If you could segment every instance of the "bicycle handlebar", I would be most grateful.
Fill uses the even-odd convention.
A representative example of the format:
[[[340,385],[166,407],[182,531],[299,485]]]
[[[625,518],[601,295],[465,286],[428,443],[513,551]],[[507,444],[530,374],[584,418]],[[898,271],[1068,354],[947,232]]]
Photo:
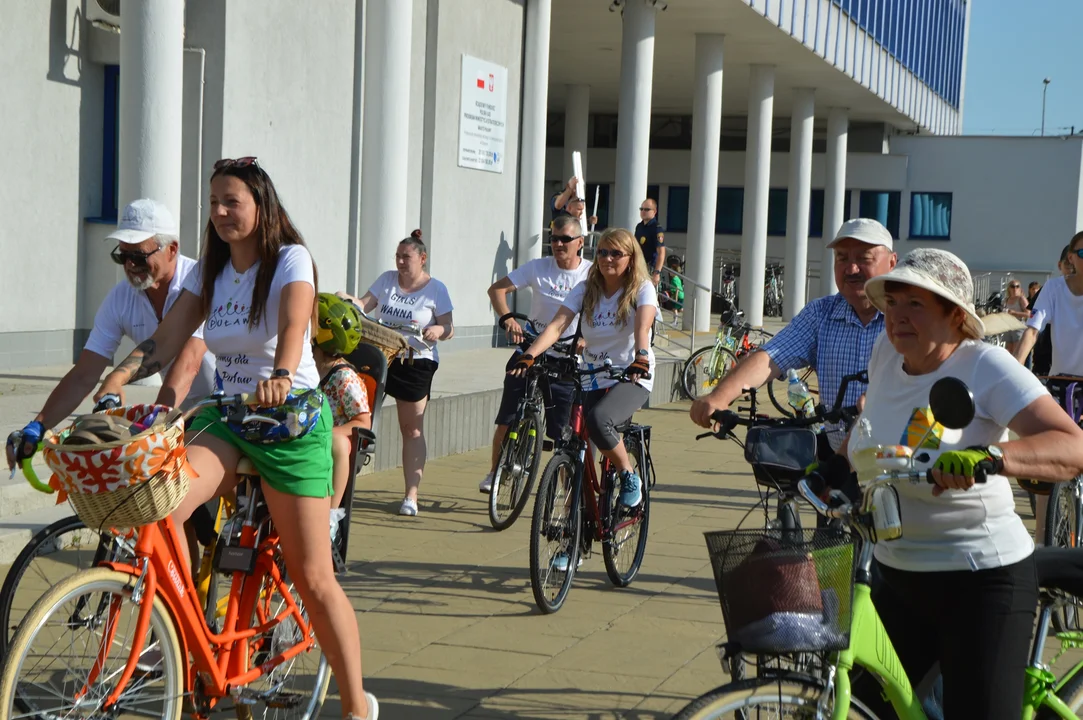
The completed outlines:
[[[241,424],[248,422],[259,422],[277,425],[282,424],[274,419],[261,414],[247,412],[247,407],[257,407],[259,403],[255,394],[236,394],[231,396],[221,395],[212,396],[196,403],[181,415],[186,420],[199,410],[212,405],[228,411],[227,420]],[[24,458],[18,464],[18,468],[11,468],[11,477],[13,478],[17,470],[21,470],[29,485],[37,491],[47,494],[57,492],[52,486],[41,481],[32,465],[32,458]],[[110,394],[102,397],[94,407],[94,413],[119,406],[119,396]],[[40,441],[34,453],[40,452],[45,443]]]
[[[525,352],[541,333],[536,328],[535,321],[522,313],[510,312],[501,316],[498,320],[498,324],[501,329],[505,329],[506,320],[513,319],[524,323],[523,330],[524,340],[517,345]],[[550,349],[569,356],[574,355],[575,348],[571,338],[556,341]]]

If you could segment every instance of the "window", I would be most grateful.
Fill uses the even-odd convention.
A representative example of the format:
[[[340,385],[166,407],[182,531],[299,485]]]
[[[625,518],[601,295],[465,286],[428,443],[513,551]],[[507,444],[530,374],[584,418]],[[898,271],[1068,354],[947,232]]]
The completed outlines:
[[[911,194],[910,239],[950,239],[952,202],[952,193],[938,192],[915,192]]]
[[[585,196],[587,213],[588,218],[593,211],[595,192],[598,191],[597,217],[599,219],[594,231],[600,232],[604,230],[608,227],[608,217],[610,201],[610,184],[604,184],[601,185],[588,183]],[[584,230],[590,230],[589,227]]]
[[[96,221],[115,223],[118,217],[119,171],[119,65],[106,65],[104,78],[103,149],[102,158],[101,205],[98,217],[88,219]]]
[[[744,192],[743,188],[719,187],[717,194],[716,217],[715,233],[720,234],[741,235],[743,227],[743,202]]]
[[[550,112],[547,114],[546,135],[546,148],[563,148],[565,145],[565,139],[564,135],[565,127],[565,117],[564,113],[556,112]]]
[[[808,233],[809,237],[822,237],[823,233],[825,200],[825,191],[822,189],[812,189],[810,195],[809,224]]]
[[[897,191],[880,191],[862,190],[859,196],[859,217],[876,219],[888,229],[893,238],[898,239],[899,235],[901,192]]]
[[[683,233],[688,231],[688,218],[690,191],[689,186],[679,186],[671,185],[668,189],[667,215],[664,224],[665,229],[669,232]]]
[[[786,188],[774,188],[769,190],[768,207],[767,236],[786,236],[788,192]]]

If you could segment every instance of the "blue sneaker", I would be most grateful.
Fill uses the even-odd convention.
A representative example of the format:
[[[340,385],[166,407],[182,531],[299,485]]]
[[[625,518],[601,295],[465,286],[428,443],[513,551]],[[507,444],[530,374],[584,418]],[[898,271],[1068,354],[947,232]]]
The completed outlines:
[[[619,501],[620,505],[630,508],[637,507],[642,501],[641,479],[635,472],[629,471],[624,471],[620,473],[620,481],[621,487],[619,497]]]
[[[567,572],[570,566],[569,557],[569,553],[565,552],[561,552],[553,557],[552,564],[553,569],[559,572]],[[582,556],[580,555],[577,560],[576,568],[582,567],[583,561]]]

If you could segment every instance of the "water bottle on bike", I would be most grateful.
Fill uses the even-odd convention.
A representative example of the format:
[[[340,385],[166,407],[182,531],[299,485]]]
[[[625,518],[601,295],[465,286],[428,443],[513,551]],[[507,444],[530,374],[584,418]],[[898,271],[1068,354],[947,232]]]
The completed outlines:
[[[808,417],[815,414],[815,401],[807,385],[798,375],[796,370],[790,369],[788,375],[787,400],[796,417]],[[822,427],[822,423],[811,427],[814,432],[818,432]]]

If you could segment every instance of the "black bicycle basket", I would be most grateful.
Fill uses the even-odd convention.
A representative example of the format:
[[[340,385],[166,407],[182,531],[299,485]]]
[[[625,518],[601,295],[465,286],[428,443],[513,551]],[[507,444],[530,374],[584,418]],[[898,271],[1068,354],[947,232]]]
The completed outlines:
[[[759,426],[749,428],[745,442],[745,459],[751,466],[757,483],[779,490],[795,492],[796,482],[807,475],[807,468],[817,461],[817,435],[808,428]]]
[[[705,534],[729,642],[735,644],[741,652],[772,655],[800,652],[827,652],[845,649],[849,645],[853,590],[854,546],[850,535],[842,530],[827,528],[795,530],[770,529],[713,531]]]

